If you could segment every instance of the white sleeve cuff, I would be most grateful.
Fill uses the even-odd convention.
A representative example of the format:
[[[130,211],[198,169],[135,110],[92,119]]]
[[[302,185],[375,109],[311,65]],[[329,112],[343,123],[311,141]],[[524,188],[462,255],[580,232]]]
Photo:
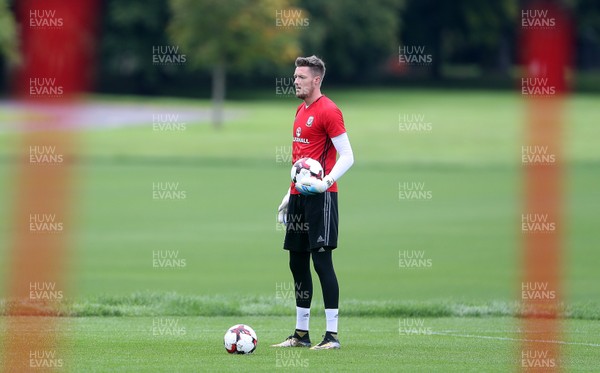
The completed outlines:
[[[353,153],[349,139],[347,133],[342,134],[337,136],[332,139],[333,144],[337,152],[339,153],[339,157],[329,175],[336,181],[353,165],[354,161]]]

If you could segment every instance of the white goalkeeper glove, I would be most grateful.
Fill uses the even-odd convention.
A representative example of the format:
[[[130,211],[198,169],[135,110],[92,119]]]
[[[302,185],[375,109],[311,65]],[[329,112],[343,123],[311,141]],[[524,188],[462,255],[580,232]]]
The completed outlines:
[[[295,187],[297,191],[304,195],[315,195],[320,193],[324,193],[335,181],[331,176],[327,175],[321,180],[314,177],[307,177],[300,181],[295,184]]]
[[[287,223],[287,215],[289,200],[290,194],[289,189],[287,193],[283,198],[281,203],[278,208],[278,215],[277,219],[278,223],[286,225]]]

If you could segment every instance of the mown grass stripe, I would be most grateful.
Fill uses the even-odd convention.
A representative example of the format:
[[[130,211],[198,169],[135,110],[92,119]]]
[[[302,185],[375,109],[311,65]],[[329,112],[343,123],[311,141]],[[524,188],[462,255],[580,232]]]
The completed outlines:
[[[176,293],[160,293],[140,292],[125,296],[101,296],[93,298],[63,300],[57,314],[51,312],[52,308],[42,303],[33,303],[28,306],[38,308],[38,314],[72,317],[133,316],[285,316],[293,314],[293,300],[280,300],[269,297],[257,296],[239,297],[183,295]],[[529,311],[522,308],[519,302],[509,302],[501,301],[465,303],[452,301],[381,301],[345,300],[340,303],[341,312],[344,316],[391,317],[522,317],[530,315]],[[598,304],[587,302],[563,305],[560,311],[561,317],[569,319],[600,320],[600,308]],[[0,300],[0,314],[7,316],[8,301]],[[313,312],[321,312],[323,308],[322,304],[315,303]],[[541,318],[545,315],[535,315]],[[49,311],[44,313],[44,308]]]

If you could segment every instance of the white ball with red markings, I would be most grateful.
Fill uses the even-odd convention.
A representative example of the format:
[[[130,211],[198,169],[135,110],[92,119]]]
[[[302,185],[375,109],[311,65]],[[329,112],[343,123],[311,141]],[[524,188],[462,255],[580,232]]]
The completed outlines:
[[[323,169],[321,165],[317,160],[311,158],[305,157],[307,158],[302,158],[296,161],[292,167],[291,172],[291,178],[293,183],[301,182],[305,178],[310,177],[314,177],[318,179],[322,179],[324,175]]]
[[[258,342],[256,333],[249,325],[239,324],[233,326],[226,331],[224,338],[224,346],[228,353],[233,354],[249,354],[255,351]]]

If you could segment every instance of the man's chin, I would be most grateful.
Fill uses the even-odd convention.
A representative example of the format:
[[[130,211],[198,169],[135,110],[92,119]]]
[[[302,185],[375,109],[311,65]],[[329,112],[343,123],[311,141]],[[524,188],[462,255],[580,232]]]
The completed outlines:
[[[303,100],[308,97],[307,94],[303,93],[296,93],[296,97]]]

